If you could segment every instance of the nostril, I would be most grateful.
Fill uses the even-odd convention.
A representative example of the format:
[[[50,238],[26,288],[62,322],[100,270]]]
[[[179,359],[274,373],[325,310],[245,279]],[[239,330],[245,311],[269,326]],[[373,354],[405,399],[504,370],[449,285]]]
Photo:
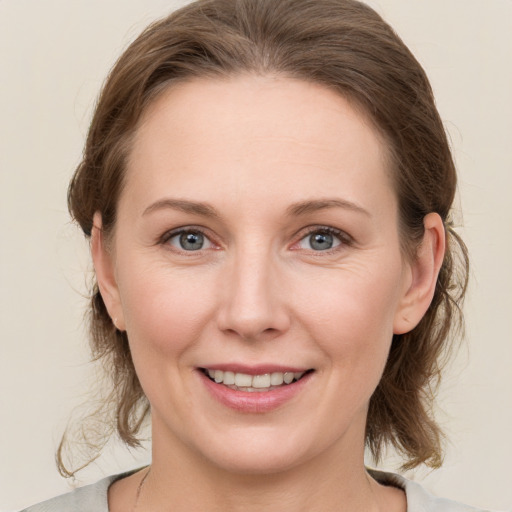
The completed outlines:
[[[251,328],[246,325],[241,325],[237,328],[233,328],[225,329],[224,332],[232,337],[237,337],[249,342],[265,341],[269,341],[274,339],[281,335],[282,331],[276,328],[264,328],[266,329]]]
[[[289,329],[290,318],[285,304],[281,300],[277,293],[276,285],[268,282],[267,270],[259,272],[254,268],[248,265],[240,265],[239,273],[242,274],[229,281],[224,283],[222,288],[219,292],[219,306],[216,311],[218,328],[223,332],[231,335],[235,334],[242,339],[250,341],[255,341],[263,339],[273,339]]]

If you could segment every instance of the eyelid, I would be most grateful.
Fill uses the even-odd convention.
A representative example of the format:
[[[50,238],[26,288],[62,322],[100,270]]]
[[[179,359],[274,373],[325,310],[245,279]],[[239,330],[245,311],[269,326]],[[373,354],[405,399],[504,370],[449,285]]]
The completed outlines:
[[[298,234],[294,237],[296,241],[292,245],[291,250],[303,250],[295,247],[300,242],[305,238],[316,232],[326,232],[338,238],[341,243],[334,248],[322,251],[315,251],[311,250],[310,252],[317,255],[333,253],[343,248],[354,244],[354,240],[346,231],[326,225],[312,225],[301,229]],[[160,238],[158,243],[164,245],[172,238],[185,232],[197,232],[202,234],[214,246],[209,248],[196,251],[187,251],[172,247],[175,251],[189,255],[197,254],[205,250],[220,249],[220,244],[215,242],[208,229],[194,225],[185,225],[166,231]]]
[[[296,245],[307,237],[314,233],[321,232],[328,233],[338,238],[341,243],[333,248],[322,251],[318,251],[310,250],[311,253],[316,255],[329,254],[341,250],[345,247],[353,245],[354,239],[349,234],[344,231],[334,227],[325,225],[312,225],[314,226],[309,226],[300,231],[297,237],[297,241],[293,243],[292,250],[303,250],[295,247]]]
[[[216,249],[219,248],[219,244],[214,241],[208,230],[199,226],[191,225],[187,225],[179,227],[166,231],[160,238],[158,243],[162,245],[167,245],[173,249],[174,251],[188,255],[192,255],[200,253],[206,250]],[[180,249],[169,244],[167,244],[171,239],[183,233],[187,233],[188,232],[194,232],[199,233],[205,237],[210,243],[214,247],[209,247],[205,249],[200,249],[196,251],[188,251]]]

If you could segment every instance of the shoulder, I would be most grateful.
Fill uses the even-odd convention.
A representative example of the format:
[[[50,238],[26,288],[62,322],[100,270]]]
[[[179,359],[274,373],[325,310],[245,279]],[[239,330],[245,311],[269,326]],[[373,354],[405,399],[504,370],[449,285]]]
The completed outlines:
[[[20,512],[108,512],[108,489],[112,483],[126,474],[121,475],[115,475],[107,477],[93,484],[84,486],[67,493],[29,507]]]
[[[436,497],[430,493],[418,483],[407,479],[401,476],[396,474],[373,470],[369,470],[370,475],[380,483],[387,485],[393,485],[402,489],[406,492],[407,506],[407,512],[491,512],[486,510],[472,507],[450,500]]]

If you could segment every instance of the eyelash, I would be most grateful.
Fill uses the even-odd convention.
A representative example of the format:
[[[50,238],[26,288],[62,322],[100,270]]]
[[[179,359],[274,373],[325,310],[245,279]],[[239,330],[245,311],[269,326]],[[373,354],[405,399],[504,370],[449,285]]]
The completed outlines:
[[[193,226],[187,226],[185,227],[176,229],[165,233],[161,238],[159,243],[162,245],[170,245],[169,242],[172,239],[186,233],[196,234],[200,234],[215,247],[219,245],[212,241],[211,236],[209,236],[205,230],[201,228]],[[187,256],[197,256],[203,249],[195,251],[189,251],[174,247],[171,249]]]
[[[305,230],[307,230],[294,245],[296,245],[308,237],[315,233],[328,234],[338,239],[340,243],[335,247],[321,251],[309,250],[310,254],[315,256],[328,255],[335,253],[345,247],[353,245],[353,238],[344,231],[328,226],[311,226]]]
[[[313,255],[317,256],[335,253],[345,247],[353,245],[353,238],[345,232],[329,226],[321,226],[317,225],[306,228],[306,231],[302,233],[298,241],[293,244],[295,246],[311,235],[317,233],[328,234],[338,239],[340,243],[334,247],[329,249],[316,251],[311,249],[308,251]],[[199,227],[191,226],[179,228],[166,233],[162,236],[159,243],[162,245],[167,245],[169,241],[176,237],[186,233],[193,233],[200,234],[206,238],[214,247],[218,247],[205,230]],[[189,251],[182,249],[174,248],[172,249],[188,256],[195,256],[205,249],[200,249],[196,251]],[[291,249],[295,251],[300,249]]]

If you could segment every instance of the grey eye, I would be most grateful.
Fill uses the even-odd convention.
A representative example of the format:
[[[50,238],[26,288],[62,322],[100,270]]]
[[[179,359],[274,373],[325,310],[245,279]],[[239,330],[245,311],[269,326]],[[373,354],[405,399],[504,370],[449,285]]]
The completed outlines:
[[[335,234],[325,230],[319,230],[310,233],[301,240],[299,244],[300,248],[308,250],[319,251],[325,251],[334,248],[338,246],[342,243],[341,237]]]
[[[180,244],[183,249],[192,251],[202,249],[204,242],[204,236],[199,233],[184,233],[180,235]]]
[[[334,243],[334,237],[329,233],[315,233],[309,236],[310,240],[309,240],[311,248],[318,251],[327,250],[332,248]]]
[[[174,247],[180,250],[187,251],[197,251],[211,247],[211,243],[208,239],[204,234],[198,231],[183,231],[176,234],[169,238],[168,243]]]

